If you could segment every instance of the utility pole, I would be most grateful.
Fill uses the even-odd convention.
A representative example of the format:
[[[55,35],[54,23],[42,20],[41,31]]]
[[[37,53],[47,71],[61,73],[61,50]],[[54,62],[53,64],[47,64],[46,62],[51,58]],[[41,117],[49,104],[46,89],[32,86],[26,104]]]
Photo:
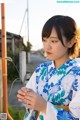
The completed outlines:
[[[29,1],[27,0],[27,29],[28,41],[29,43]]]
[[[28,42],[27,47],[29,47],[29,1],[27,0],[27,40]],[[30,61],[30,50],[27,54],[27,63],[31,62]]]
[[[2,27],[1,31],[2,41],[1,39],[2,45],[2,75],[3,89],[3,113],[7,113],[7,120],[13,120],[8,111],[8,91],[7,87],[8,89],[7,82],[7,60],[5,59],[7,56],[7,47],[6,36],[5,23],[5,4],[3,3],[1,3],[1,23]]]

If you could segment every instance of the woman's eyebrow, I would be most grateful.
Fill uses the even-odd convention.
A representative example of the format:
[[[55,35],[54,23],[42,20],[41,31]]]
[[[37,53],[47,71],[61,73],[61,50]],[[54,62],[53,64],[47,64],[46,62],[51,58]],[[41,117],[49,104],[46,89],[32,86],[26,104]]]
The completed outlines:
[[[58,37],[52,36],[49,37],[52,38],[58,39]]]

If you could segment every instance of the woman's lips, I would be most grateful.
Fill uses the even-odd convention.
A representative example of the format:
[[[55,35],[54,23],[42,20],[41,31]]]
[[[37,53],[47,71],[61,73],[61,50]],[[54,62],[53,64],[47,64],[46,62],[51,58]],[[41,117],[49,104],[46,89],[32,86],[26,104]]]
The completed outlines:
[[[46,52],[47,55],[51,55],[53,53],[50,52]]]

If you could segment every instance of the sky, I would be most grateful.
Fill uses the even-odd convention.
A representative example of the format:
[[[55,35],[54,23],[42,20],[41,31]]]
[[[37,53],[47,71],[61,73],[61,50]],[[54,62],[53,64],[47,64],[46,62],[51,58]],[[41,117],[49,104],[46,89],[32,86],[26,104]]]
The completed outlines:
[[[42,48],[42,45],[41,34],[43,26],[48,19],[54,15],[66,15],[70,16],[75,19],[79,28],[80,26],[80,18],[79,14],[80,8],[80,0],[5,0],[0,0],[0,3],[5,3],[5,9],[6,31],[11,32],[15,34],[21,35],[24,39],[25,45],[29,37],[29,42],[31,43],[33,47],[32,48],[33,50],[37,50]],[[28,12],[26,11],[27,9],[27,1],[28,1]],[[1,25],[0,23],[0,27],[1,29]],[[68,2],[63,2],[66,1]],[[79,3],[74,3],[77,2]],[[24,18],[25,15],[25,20]],[[0,19],[1,22],[1,17]],[[0,15],[1,16],[1,12]],[[28,22],[27,20],[28,18]],[[28,33],[29,31],[29,35]],[[61,2],[63,3],[60,3]]]

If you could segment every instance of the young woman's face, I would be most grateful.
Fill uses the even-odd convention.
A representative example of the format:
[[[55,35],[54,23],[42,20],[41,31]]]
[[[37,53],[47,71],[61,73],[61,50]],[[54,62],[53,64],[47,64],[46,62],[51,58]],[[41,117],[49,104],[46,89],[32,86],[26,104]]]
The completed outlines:
[[[53,28],[50,36],[49,37],[49,38],[44,37],[43,40],[43,47],[45,54],[46,52],[46,57],[51,60],[55,60],[60,59],[64,57],[68,56],[68,42],[67,44],[66,39],[64,36],[63,39],[64,47],[63,45],[60,40],[59,40],[55,29]]]

